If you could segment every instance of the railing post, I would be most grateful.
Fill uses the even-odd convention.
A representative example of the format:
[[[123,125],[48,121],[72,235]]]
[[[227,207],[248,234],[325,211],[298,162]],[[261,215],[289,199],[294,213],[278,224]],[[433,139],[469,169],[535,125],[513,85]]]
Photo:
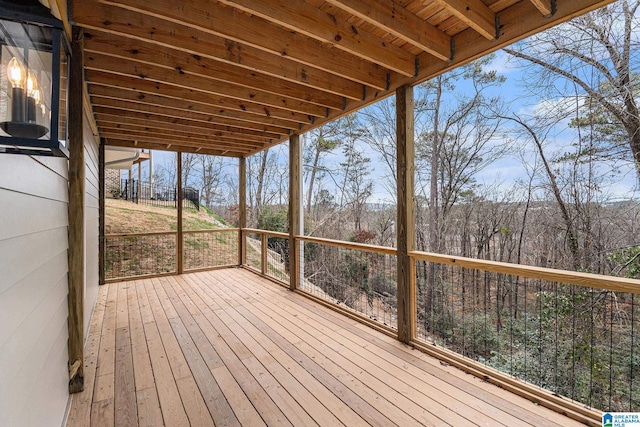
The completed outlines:
[[[177,242],[176,249],[177,273],[182,274],[184,270],[184,249],[183,223],[182,212],[183,214],[182,197],[182,152],[176,152],[177,160],[177,182],[176,195],[177,217]]]
[[[262,233],[261,236],[261,274],[266,275],[268,271],[268,236],[266,233]]]
[[[411,267],[412,260],[409,255],[409,251],[413,251],[415,242],[414,197],[414,110],[413,87],[406,85],[396,89],[396,120],[397,152],[397,287],[398,340],[408,343],[414,338],[416,322],[416,300],[415,277],[415,267]]]
[[[240,230],[239,232],[238,251],[239,249],[238,258],[238,265],[246,265],[246,234],[242,231],[247,225],[246,198],[246,157],[239,157],[239,178],[238,182],[239,190],[239,211],[238,226]]]
[[[300,233],[300,191],[301,157],[300,152],[301,148],[300,143],[300,136],[296,134],[290,136],[289,145],[289,209],[288,213],[289,225],[289,263],[290,289],[294,290],[298,288],[300,279],[299,270],[299,256],[298,243],[296,238]]]

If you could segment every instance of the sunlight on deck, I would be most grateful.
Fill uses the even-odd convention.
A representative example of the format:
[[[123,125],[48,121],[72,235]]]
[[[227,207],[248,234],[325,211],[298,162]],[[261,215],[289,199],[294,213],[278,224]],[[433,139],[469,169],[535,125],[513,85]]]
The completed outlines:
[[[536,426],[580,424],[438,361],[387,336],[245,270],[225,269],[212,271],[110,284],[101,287],[86,347],[85,391],[74,396],[67,426],[140,426],[261,425],[284,426],[433,425]]]

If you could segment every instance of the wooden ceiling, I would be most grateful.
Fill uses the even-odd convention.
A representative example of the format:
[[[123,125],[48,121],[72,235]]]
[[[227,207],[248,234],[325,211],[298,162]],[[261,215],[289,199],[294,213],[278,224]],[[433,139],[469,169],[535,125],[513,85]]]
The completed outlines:
[[[534,33],[607,4],[610,0],[220,0],[72,0],[71,22],[84,28],[85,67],[92,107],[100,135],[111,145],[245,157],[285,140],[292,134],[304,132],[391,94],[402,84],[416,84]]]

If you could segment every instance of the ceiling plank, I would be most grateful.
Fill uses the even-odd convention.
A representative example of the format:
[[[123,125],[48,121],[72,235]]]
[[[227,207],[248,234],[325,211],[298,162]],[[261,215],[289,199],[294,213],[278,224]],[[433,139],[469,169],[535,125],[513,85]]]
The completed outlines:
[[[531,0],[532,4],[538,9],[543,16],[550,16],[555,12],[555,8],[552,0]]]
[[[279,108],[299,113],[307,114],[317,117],[325,117],[327,113],[327,108],[302,101],[257,90],[218,81],[196,75],[188,74],[181,70],[173,70],[153,65],[131,61],[117,61],[106,55],[92,53],[85,55],[85,68],[89,70],[105,71],[116,74],[147,80],[154,82],[159,82],[183,88],[185,92],[204,92],[203,96],[210,95],[219,95],[240,100],[247,100],[270,107]]]
[[[182,88],[133,77],[121,76],[98,71],[89,71],[87,75],[89,84],[96,88],[96,93],[104,93],[104,89],[97,88],[101,86],[119,90],[112,93],[118,93],[125,99],[132,99],[132,95],[121,91],[135,92],[135,98],[140,99],[146,96],[150,100],[154,100],[160,104],[172,106],[174,101],[181,104],[187,102],[194,104],[183,108],[191,110],[204,109],[208,112],[220,115],[224,114],[242,120],[271,123],[273,119],[286,120],[286,127],[295,128],[301,123],[311,123],[311,117],[307,115],[258,104],[225,97],[217,97],[200,92],[186,91]]]
[[[228,125],[243,128],[265,131],[283,135],[287,135],[292,131],[289,129],[275,126],[243,121],[223,116],[217,116],[210,114],[190,111],[167,107],[107,98],[96,97],[91,99],[94,107],[94,112],[102,111],[100,107],[116,110],[146,113],[161,116],[177,118],[185,118],[191,120],[224,125]]]
[[[362,99],[363,85],[323,70],[296,62],[285,56],[277,55],[228,39],[190,27],[176,23],[167,24],[165,20],[112,6],[86,0],[76,1],[74,3],[73,17],[85,28],[96,30],[154,44],[158,46],[178,49],[188,54],[212,59],[253,71],[259,71],[268,75],[356,100]]]
[[[195,144],[202,144],[202,146],[209,146],[213,141],[230,147],[234,147],[240,150],[248,150],[265,147],[268,143],[262,142],[243,142],[216,136],[207,137],[199,136],[187,133],[156,130],[145,130],[144,128],[128,125],[101,125],[100,130],[101,134],[112,134],[119,133],[129,135],[133,138],[138,138],[139,134],[154,138],[163,138],[166,140],[178,140]]]
[[[257,141],[245,140],[241,140],[233,138],[228,138],[219,132],[213,133],[206,135],[169,129],[165,129],[140,125],[119,123],[107,122],[102,121],[99,125],[101,131],[122,131],[134,133],[145,133],[151,136],[162,136],[168,138],[172,137],[197,142],[207,143],[213,140],[226,143],[240,147],[250,147],[263,146],[270,143],[270,141],[261,140]]]
[[[204,137],[212,136],[222,137],[246,142],[269,143],[277,138],[271,138],[262,133],[257,135],[251,134],[246,130],[242,130],[237,132],[232,132],[216,129],[210,129],[167,122],[149,120],[133,118],[128,115],[123,115],[119,116],[113,115],[99,114],[95,116],[95,120],[105,127],[124,126],[134,126],[138,128],[163,130],[166,131],[176,131]]]
[[[219,0],[219,2],[262,18],[288,29],[329,44],[364,59],[381,65],[388,69],[410,77],[415,74],[415,57],[405,50],[393,45],[384,43],[381,39],[365,31],[357,29],[350,24],[304,2],[285,0],[271,0],[267,2],[251,0]],[[211,2],[206,2],[211,6]]]
[[[90,86],[90,92],[92,97],[92,101],[96,104],[104,104],[106,100],[111,100],[115,102],[129,102],[156,106],[160,108],[168,108],[174,110],[197,113],[209,116],[213,120],[218,120],[215,118],[228,119],[233,119],[239,121],[243,121],[243,127],[248,123],[255,123],[258,125],[266,124],[280,127],[289,130],[299,128],[300,124],[294,124],[290,122],[275,118],[257,116],[231,110],[221,109],[217,107],[204,104],[196,104],[186,100],[175,99],[123,89],[115,89],[106,87],[94,86]]]
[[[359,58],[330,45],[310,38],[305,35],[279,28],[260,18],[235,11],[231,8],[221,7],[215,8],[215,14],[205,8],[210,3],[191,1],[187,4],[174,2],[170,0],[155,0],[151,2],[146,0],[103,0],[104,3],[115,5],[142,13],[146,13],[171,22],[191,26],[203,31],[253,46],[276,55],[287,56],[298,62],[315,67],[366,85],[382,89],[387,87],[387,69],[371,62],[363,61]]]
[[[381,28],[399,38],[423,50],[444,61],[450,60],[452,55],[451,38],[443,32],[391,0],[379,0],[374,2],[362,0],[328,0],[326,1],[377,27]]]
[[[211,131],[218,131],[223,132],[229,135],[238,135],[238,138],[256,138],[256,140],[280,140],[285,136],[283,135],[252,129],[244,129],[231,126],[200,122],[191,120],[151,115],[146,113],[127,112],[126,114],[117,114],[119,111],[103,111],[94,113],[96,120],[100,120],[123,123],[148,124],[161,128],[175,129],[187,129],[194,133],[207,133]]]
[[[196,147],[184,145],[180,145],[178,142],[168,143],[163,143],[139,141],[134,146],[134,141],[126,139],[120,139],[116,137],[106,138],[106,145],[111,146],[133,147],[138,148],[154,150],[167,151],[169,150],[190,153],[194,153],[206,155],[233,157],[243,157],[247,155],[247,153],[241,152],[235,152],[225,149]]]
[[[480,0],[432,0],[436,3],[440,5],[463,22],[480,34],[488,40],[493,40],[497,38],[498,32],[496,25],[496,16],[494,12]]]
[[[172,70],[180,70],[189,73],[258,90],[262,90],[275,95],[282,95],[332,109],[342,109],[345,101],[343,97],[295,83],[288,82],[274,77],[251,71],[204,57],[196,56],[176,50],[101,32],[85,32],[85,52],[107,55],[120,59],[136,61],[165,67]]]
[[[147,132],[138,132],[111,130],[101,131],[101,136],[107,138],[114,138],[139,142],[141,141],[172,144],[179,144],[184,146],[210,148],[229,149],[241,153],[247,153],[252,150],[266,148],[261,144],[257,144],[253,147],[242,147],[214,139],[207,141],[196,141],[180,136],[170,137],[163,135],[154,135]]]
[[[470,28],[455,36],[456,47],[456,54],[453,60],[448,63],[436,60],[429,53],[424,53],[419,56],[421,66],[417,77],[411,78],[395,75],[391,75],[390,90],[372,91],[367,93],[363,101],[349,101],[344,113],[335,112],[329,117],[304,126],[301,132],[306,132],[323,125],[345,115],[381,100],[395,93],[396,88],[405,84],[416,85],[442,74],[536,33],[613,2],[615,0],[583,0],[579,2],[557,2],[557,11],[552,17],[543,17],[530,1],[519,1],[498,13],[501,26],[501,34],[497,40],[489,40]]]

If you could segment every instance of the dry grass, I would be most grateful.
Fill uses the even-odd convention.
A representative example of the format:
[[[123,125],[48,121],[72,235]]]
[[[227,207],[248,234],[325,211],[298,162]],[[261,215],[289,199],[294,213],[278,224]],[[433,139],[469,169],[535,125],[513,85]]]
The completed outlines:
[[[154,232],[177,231],[177,209],[169,207],[160,207],[143,205],[123,200],[106,199],[105,204],[105,234],[128,233],[145,233]],[[183,212],[183,230],[216,229],[225,228],[216,219],[211,217],[204,209],[198,211],[186,208]]]

